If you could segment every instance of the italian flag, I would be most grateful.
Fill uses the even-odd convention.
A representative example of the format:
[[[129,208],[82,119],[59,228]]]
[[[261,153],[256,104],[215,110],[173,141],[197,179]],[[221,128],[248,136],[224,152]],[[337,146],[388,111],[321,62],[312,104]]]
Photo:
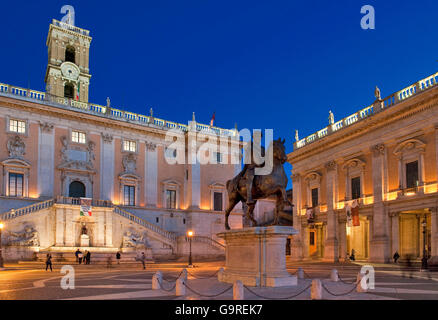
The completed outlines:
[[[81,198],[80,201],[80,216],[91,216],[92,214],[92,209],[91,205],[92,199],[88,198]]]
[[[76,96],[76,100],[79,101],[80,86],[80,82],[79,84],[78,82]]]

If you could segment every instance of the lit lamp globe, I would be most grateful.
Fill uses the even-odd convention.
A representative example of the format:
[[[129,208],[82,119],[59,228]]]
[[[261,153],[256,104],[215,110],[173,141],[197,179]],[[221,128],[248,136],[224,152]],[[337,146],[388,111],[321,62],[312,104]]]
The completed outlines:
[[[189,230],[187,233],[187,234],[189,238],[189,256],[188,267],[192,268],[193,267],[192,260],[192,252],[191,248],[192,243],[193,231]]]

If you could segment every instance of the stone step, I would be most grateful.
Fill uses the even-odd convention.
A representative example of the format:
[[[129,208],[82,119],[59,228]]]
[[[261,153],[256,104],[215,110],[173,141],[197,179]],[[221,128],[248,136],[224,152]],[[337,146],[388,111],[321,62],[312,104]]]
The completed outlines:
[[[36,254],[37,260],[39,262],[44,262],[46,259],[47,253],[50,253],[52,256],[52,262],[67,262],[76,263],[76,257],[74,252],[59,252],[43,251]],[[92,262],[98,262],[107,263],[109,256],[113,262],[116,262],[116,257],[114,253],[99,253],[90,251],[92,256],[90,258]],[[121,253],[121,261],[130,262],[136,262],[140,263],[140,261],[137,261],[137,253],[133,252],[134,253]],[[147,256],[145,261],[153,261],[152,257]]]

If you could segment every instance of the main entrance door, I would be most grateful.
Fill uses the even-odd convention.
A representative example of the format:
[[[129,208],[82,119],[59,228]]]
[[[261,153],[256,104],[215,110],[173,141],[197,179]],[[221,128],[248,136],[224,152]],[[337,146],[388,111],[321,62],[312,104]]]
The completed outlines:
[[[78,181],[74,181],[70,183],[69,188],[69,197],[78,198],[84,197],[86,196],[86,192],[85,185],[82,183]]]

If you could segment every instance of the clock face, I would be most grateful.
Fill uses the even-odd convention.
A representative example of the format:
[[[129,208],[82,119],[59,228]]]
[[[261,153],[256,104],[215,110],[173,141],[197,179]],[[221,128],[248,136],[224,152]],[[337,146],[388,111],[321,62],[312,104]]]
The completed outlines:
[[[63,62],[65,63],[61,64],[61,70],[62,74],[65,78],[73,80],[77,80],[79,77],[80,71],[78,67],[74,64],[70,62]]]

